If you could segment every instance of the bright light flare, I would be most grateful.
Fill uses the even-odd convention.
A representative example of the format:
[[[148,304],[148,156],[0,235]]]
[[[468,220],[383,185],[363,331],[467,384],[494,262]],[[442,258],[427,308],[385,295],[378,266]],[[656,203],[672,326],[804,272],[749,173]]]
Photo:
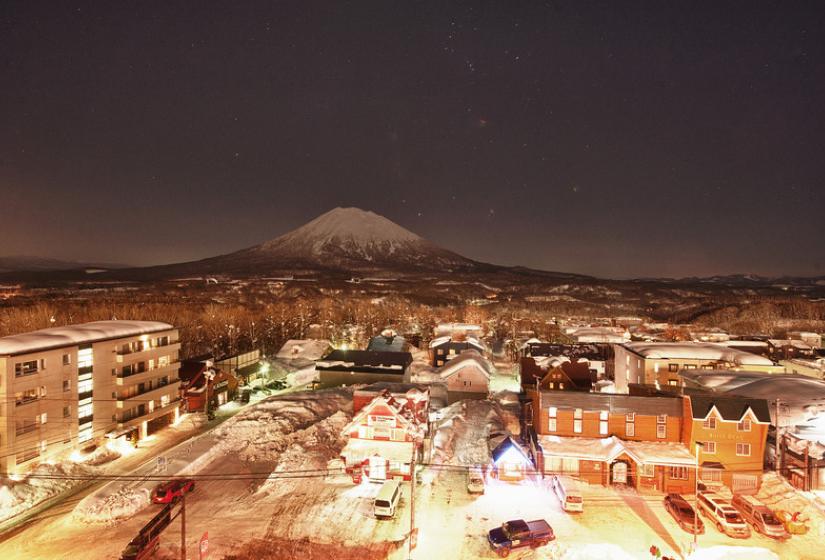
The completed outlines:
[[[128,441],[123,437],[118,438],[110,440],[106,443],[106,448],[110,450],[118,453],[122,456],[128,456],[132,454],[136,451],[135,447]]]

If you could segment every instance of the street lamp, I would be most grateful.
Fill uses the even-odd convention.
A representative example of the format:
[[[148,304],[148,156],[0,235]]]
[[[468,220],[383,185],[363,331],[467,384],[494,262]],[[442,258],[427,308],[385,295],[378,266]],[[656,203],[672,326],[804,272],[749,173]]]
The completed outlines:
[[[698,526],[699,504],[698,500],[699,484],[699,452],[700,448],[704,448],[704,442],[696,441],[695,444],[695,460],[696,458],[695,467],[695,494],[694,492],[695,500],[694,522],[693,541],[693,551],[695,552],[697,548],[698,530]]]

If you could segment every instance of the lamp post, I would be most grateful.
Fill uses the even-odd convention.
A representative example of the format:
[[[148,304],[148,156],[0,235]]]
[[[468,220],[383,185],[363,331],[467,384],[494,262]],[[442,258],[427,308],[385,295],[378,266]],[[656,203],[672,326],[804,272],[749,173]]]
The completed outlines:
[[[698,501],[699,481],[699,450],[704,447],[704,442],[696,441],[695,444],[695,475],[694,479],[695,493],[694,492],[695,500],[694,522],[693,539],[693,551],[695,552],[697,548],[698,530],[698,525],[699,505]]]

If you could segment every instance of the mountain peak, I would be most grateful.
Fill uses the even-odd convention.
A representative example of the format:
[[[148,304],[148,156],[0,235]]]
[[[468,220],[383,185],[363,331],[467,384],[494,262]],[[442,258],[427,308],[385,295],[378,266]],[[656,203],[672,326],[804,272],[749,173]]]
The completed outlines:
[[[403,244],[424,242],[422,238],[379,214],[353,207],[338,207],[319,216],[302,226],[280,237],[262,244],[260,248],[267,250],[289,244],[311,245],[316,254],[321,247],[329,244],[354,246],[362,249],[369,246],[386,245],[391,248]]]

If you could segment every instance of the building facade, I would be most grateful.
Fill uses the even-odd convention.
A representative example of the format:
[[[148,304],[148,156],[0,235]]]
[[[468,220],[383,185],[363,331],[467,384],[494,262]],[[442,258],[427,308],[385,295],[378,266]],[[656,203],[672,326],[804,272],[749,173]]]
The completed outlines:
[[[691,342],[636,342],[614,346],[614,372],[616,389],[620,392],[627,392],[629,384],[641,384],[663,386],[669,385],[676,386],[680,385],[679,371],[695,369],[711,370],[728,369],[734,370],[741,369],[774,373],[784,373],[784,368],[765,357],[718,344]]]
[[[106,438],[127,437],[137,440],[145,437],[154,430],[178,418],[179,392],[178,370],[180,345],[177,331],[172,325],[151,321],[100,321],[70,326],[53,328],[0,338],[0,472],[20,472],[28,470],[39,462],[64,452],[92,446]]]
[[[388,391],[384,391],[359,410],[341,433],[348,441],[340,453],[347,471],[357,484],[365,477],[372,481],[395,479],[409,480],[412,473],[413,457],[420,456],[422,443],[427,433],[429,397],[427,392],[411,389],[402,397],[394,396]]]

